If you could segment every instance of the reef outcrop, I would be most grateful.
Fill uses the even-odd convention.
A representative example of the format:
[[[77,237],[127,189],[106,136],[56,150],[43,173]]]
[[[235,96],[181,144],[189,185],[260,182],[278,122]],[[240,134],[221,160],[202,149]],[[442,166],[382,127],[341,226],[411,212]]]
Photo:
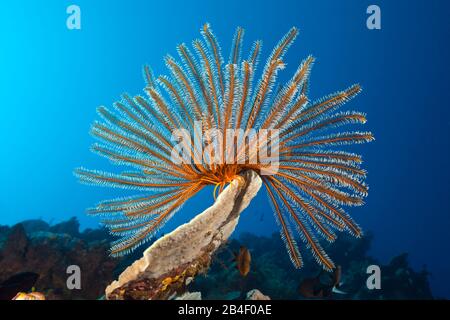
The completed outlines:
[[[203,300],[218,299],[231,299],[241,300],[246,298],[248,292],[256,288],[274,300],[285,299],[305,299],[299,291],[299,286],[305,279],[317,276],[321,269],[314,262],[313,258],[309,256],[304,257],[305,266],[301,269],[295,269],[283,251],[284,244],[279,238],[278,234],[274,234],[270,237],[264,236],[259,236],[249,233],[242,233],[232,239],[228,244],[229,251],[237,252],[242,245],[250,250],[252,257],[252,264],[250,272],[246,277],[242,277],[236,268],[224,268],[219,261],[228,261],[231,255],[225,250],[219,253],[205,276],[201,276],[189,287],[189,291],[201,291]],[[412,268],[408,260],[408,254],[400,254],[392,258],[390,262],[385,264],[369,255],[370,248],[373,236],[368,234],[359,240],[342,234],[328,250],[342,270],[341,285],[338,289],[345,294],[332,293],[332,296],[323,299],[346,300],[362,299],[367,300],[377,300],[434,299],[428,281],[429,273],[425,268],[417,271]],[[367,289],[366,282],[368,277],[367,267],[371,265],[378,265],[381,270],[381,289]]]
[[[47,299],[53,300],[66,299],[96,299],[102,295],[104,288],[114,277],[114,270],[119,267],[120,260],[111,258],[108,253],[110,240],[106,231],[102,229],[94,230],[88,229],[81,233],[79,231],[79,222],[73,218],[66,221],[52,226],[41,220],[28,220],[11,227],[0,226],[0,283],[17,274],[24,272],[32,272],[38,274],[38,278],[34,286],[36,291],[43,293]],[[80,267],[81,275],[81,289],[68,289],[66,283],[68,277],[67,268],[71,265],[76,265]]]
[[[274,299],[305,299],[299,291],[299,286],[305,279],[316,276],[320,270],[311,256],[304,255],[304,269],[295,269],[285,252],[283,242],[277,233],[270,236],[259,236],[249,233],[232,234],[241,214],[261,185],[260,179],[249,172],[245,185],[234,182],[222,192],[215,204],[193,219],[153,243],[146,251],[138,250],[121,259],[109,257],[110,242],[114,240],[105,229],[87,229],[80,232],[78,220],[74,218],[52,225],[39,219],[24,221],[14,226],[0,226],[0,289],[4,281],[21,273],[35,273],[40,275],[34,285],[36,291],[43,293],[46,299],[98,299],[106,293],[108,299],[164,299],[203,300],[217,299],[236,300],[269,298]],[[428,279],[428,270],[414,270],[411,266],[406,253],[395,256],[387,263],[382,263],[368,253],[374,236],[368,234],[359,240],[342,234],[333,245],[326,248],[342,271],[340,290],[346,294],[333,294],[329,299],[433,299]],[[232,253],[237,253],[243,245],[251,252],[251,268],[245,278],[234,265]],[[381,290],[369,290],[366,285],[367,267],[374,264],[381,267]],[[66,283],[68,277],[67,266],[76,264],[81,268],[81,289],[68,290]],[[225,243],[226,250],[216,250]]]
[[[156,241],[143,253],[143,257],[132,264],[113,282],[105,290],[105,299],[167,299],[174,298],[178,294],[183,294],[187,285],[200,273],[205,273],[209,268],[212,256],[220,246],[226,242],[234,230],[238,222],[240,213],[248,206],[252,198],[256,195],[262,184],[260,177],[254,171],[248,171],[243,174],[243,179],[235,179],[230,184],[219,196],[213,205],[195,217],[189,222],[180,226]]]
[[[249,291],[246,296],[246,300],[271,300],[270,297],[265,295],[257,289],[253,289]]]

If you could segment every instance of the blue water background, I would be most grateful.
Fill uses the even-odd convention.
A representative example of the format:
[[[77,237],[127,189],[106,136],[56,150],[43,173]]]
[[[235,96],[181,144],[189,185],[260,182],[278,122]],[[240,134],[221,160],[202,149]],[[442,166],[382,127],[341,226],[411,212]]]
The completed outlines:
[[[363,228],[375,234],[372,253],[384,262],[402,252],[408,252],[416,269],[425,264],[432,273],[431,280],[434,295],[450,298],[450,264],[449,145],[450,129],[449,106],[450,97],[449,78],[450,1],[281,1],[122,1],[4,1],[0,6],[0,139],[0,224],[13,224],[24,219],[40,217],[54,223],[76,215],[84,227],[96,227],[97,219],[85,215],[85,209],[100,201],[129,193],[119,190],[91,187],[79,184],[71,172],[77,166],[107,170],[113,166],[106,160],[89,152],[93,139],[88,133],[91,124],[97,117],[95,109],[100,105],[111,106],[121,93],[141,94],[144,85],[141,75],[142,64],[149,63],[157,75],[166,72],[162,58],[167,53],[175,55],[175,45],[200,37],[199,30],[204,22],[210,22],[227,56],[236,25],[246,28],[245,49],[249,49],[253,40],[263,39],[263,59],[291,26],[300,27],[300,35],[286,56],[287,67],[280,79],[288,79],[304,57],[312,53],[317,59],[312,74],[311,97],[316,98],[358,82],[365,91],[346,107],[367,113],[369,121],[363,129],[371,130],[376,135],[376,142],[351,149],[363,154],[369,174],[370,193],[365,206],[348,210]],[[238,230],[267,235],[277,229],[264,194],[260,194],[242,217]],[[212,203],[211,189],[188,202],[189,207],[176,215],[164,231],[169,230]],[[367,30],[366,25],[366,7],[374,2],[382,9],[382,30]],[[79,4],[82,14],[82,30],[66,29],[66,8],[71,4]]]

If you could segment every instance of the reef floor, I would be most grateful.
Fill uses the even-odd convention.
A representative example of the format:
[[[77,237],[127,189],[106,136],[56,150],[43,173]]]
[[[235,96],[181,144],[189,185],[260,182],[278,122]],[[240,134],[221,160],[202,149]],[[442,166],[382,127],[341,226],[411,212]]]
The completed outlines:
[[[33,286],[36,291],[41,292],[49,299],[99,299],[104,295],[105,289],[127,266],[142,256],[143,248],[124,258],[111,258],[108,254],[109,242],[113,240],[104,229],[87,229],[80,233],[77,218],[73,218],[53,226],[41,220],[27,220],[12,226],[0,226],[0,299],[1,297],[1,284],[13,276],[25,272],[36,273],[39,277]],[[298,270],[294,269],[284,249],[284,245],[277,233],[269,237],[243,233],[231,239],[214,257],[209,270],[204,274],[198,276],[186,289],[190,292],[200,292],[202,299],[246,299],[248,292],[256,289],[272,299],[304,299],[299,290],[300,284],[307,279],[316,276],[321,271],[312,258],[304,257],[304,268]],[[388,265],[383,265],[368,254],[373,237],[369,234],[360,240],[342,236],[326,250],[342,270],[339,290],[343,292],[330,295],[327,299],[434,299],[428,281],[429,273],[424,269],[419,271],[413,270],[408,261],[408,254],[404,253],[392,258]],[[368,275],[366,271],[369,265],[380,265],[382,289],[369,290],[366,285]],[[242,247],[247,248],[251,254],[250,268],[246,276],[242,276],[235,263],[236,257]],[[69,275],[66,268],[71,265],[78,265],[81,271],[81,289],[68,289],[66,282]]]

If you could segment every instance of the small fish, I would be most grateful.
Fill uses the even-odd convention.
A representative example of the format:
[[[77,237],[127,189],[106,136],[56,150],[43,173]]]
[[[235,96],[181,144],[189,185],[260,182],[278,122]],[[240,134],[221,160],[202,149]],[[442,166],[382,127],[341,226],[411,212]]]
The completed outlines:
[[[341,282],[342,269],[340,265],[338,265],[335,269],[333,273],[333,279],[334,285],[332,289],[332,292],[340,294],[347,294],[344,292],[339,290],[339,286],[340,287],[342,283]]]
[[[306,298],[328,298],[332,296],[332,293],[347,294],[343,291],[339,290],[341,278],[342,271],[340,266],[338,266],[331,272],[325,272],[322,270],[316,277],[312,278],[308,278],[301,282],[299,287],[299,291],[302,296]]]
[[[237,265],[236,266],[242,276],[245,277],[249,273],[251,264],[251,257],[250,252],[246,247],[242,246],[241,246],[239,251],[238,254],[234,253],[235,259]]]
[[[39,275],[35,273],[31,272],[22,272],[24,273],[19,273],[12,276],[0,284],[0,300],[11,300],[16,296],[18,292],[27,292],[31,290],[38,279]]]
[[[11,300],[46,300],[45,295],[39,292],[32,292],[30,293],[20,292]]]

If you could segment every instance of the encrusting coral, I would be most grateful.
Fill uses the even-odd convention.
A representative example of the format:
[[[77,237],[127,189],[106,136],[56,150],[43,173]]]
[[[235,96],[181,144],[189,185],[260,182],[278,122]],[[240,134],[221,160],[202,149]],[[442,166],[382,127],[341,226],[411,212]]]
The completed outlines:
[[[142,258],[136,261],[119,276],[118,280],[113,282],[106,288],[105,295],[106,299],[168,299],[184,293],[186,285],[190,283],[197,274],[206,272],[211,262],[212,256],[219,247],[226,242],[234,230],[238,222],[240,213],[248,206],[252,198],[256,195],[262,184],[260,177],[254,171],[248,171],[243,174],[243,179],[236,179],[221,193],[213,205],[187,223],[180,226],[175,230],[159,239],[145,251]]]

